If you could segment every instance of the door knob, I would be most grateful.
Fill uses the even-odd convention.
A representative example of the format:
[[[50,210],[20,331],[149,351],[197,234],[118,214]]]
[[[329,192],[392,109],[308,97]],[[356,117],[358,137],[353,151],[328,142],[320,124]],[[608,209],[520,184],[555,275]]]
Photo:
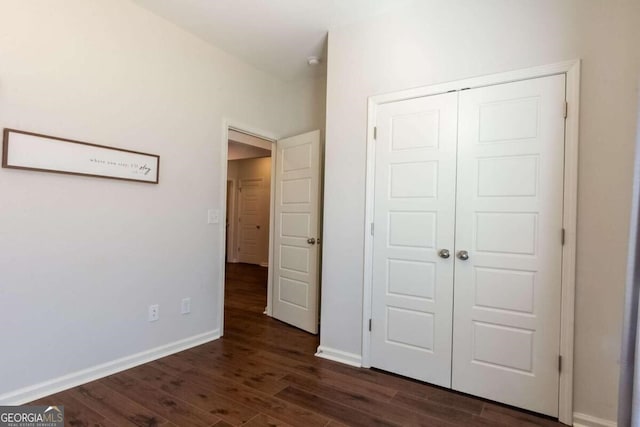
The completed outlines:
[[[467,260],[469,259],[469,255],[467,251],[466,250],[462,250],[458,252],[457,257],[461,260]]]
[[[450,251],[447,249],[441,249],[438,253],[438,255],[442,258],[446,259],[450,257]]]
[[[308,238],[307,241],[307,243],[312,245],[316,243],[316,239],[314,238]]]

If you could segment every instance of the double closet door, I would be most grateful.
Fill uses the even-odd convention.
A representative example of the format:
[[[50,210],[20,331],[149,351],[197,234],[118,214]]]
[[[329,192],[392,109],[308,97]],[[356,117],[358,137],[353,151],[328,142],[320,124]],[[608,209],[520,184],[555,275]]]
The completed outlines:
[[[565,74],[460,91],[379,105],[376,117],[372,311],[370,366],[446,387],[553,416],[558,416],[559,355],[561,288],[564,147]]]

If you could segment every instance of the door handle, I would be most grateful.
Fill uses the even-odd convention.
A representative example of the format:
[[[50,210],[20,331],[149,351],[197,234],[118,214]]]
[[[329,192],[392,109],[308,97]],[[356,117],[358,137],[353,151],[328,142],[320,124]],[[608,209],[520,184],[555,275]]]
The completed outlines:
[[[438,255],[442,258],[446,259],[450,257],[450,251],[447,249],[441,249],[438,253]]]
[[[467,260],[469,259],[469,255],[467,251],[466,250],[462,250],[457,253],[457,257],[461,260]]]
[[[314,245],[316,243],[316,239],[314,238],[308,238],[307,241],[308,244]]]

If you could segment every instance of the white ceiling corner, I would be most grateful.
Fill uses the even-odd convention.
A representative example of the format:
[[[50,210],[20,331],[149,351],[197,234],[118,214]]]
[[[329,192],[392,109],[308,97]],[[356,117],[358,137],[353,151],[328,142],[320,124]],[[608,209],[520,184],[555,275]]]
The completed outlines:
[[[208,42],[258,68],[286,81],[303,78],[312,78],[324,74],[326,68],[325,47],[327,33],[332,28],[363,20],[413,2],[413,0],[132,0],[137,4],[191,32]],[[310,56],[322,57],[321,66],[309,67],[305,59]]]

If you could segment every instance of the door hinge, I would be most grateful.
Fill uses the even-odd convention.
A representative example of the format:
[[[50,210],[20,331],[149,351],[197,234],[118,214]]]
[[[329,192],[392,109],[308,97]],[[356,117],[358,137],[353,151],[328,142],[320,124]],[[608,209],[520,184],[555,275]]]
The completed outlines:
[[[566,119],[568,116],[568,102],[565,101],[564,110],[564,118]]]
[[[370,232],[371,236],[374,236],[374,223],[372,223],[374,222],[370,223]]]
[[[559,372],[562,372],[562,357],[560,354],[558,357],[558,368]]]
[[[377,138],[377,127],[374,127],[373,130],[373,137],[375,141]]]
[[[370,332],[372,329],[372,319],[369,319],[368,328]]]
[[[563,227],[561,234],[561,244],[564,245],[565,243],[565,237],[566,233],[564,228]]]

